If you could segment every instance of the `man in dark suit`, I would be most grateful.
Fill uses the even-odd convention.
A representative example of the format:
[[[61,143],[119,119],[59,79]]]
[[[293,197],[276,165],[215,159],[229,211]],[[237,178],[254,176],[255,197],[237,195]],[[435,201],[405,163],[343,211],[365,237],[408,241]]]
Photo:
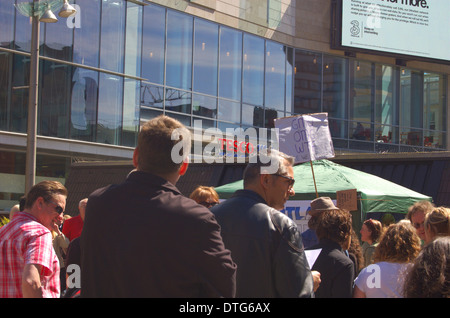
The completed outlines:
[[[235,278],[236,266],[231,257],[230,251],[225,249],[220,232],[220,228],[211,212],[206,208],[183,196],[175,186],[176,182],[187,171],[191,140],[189,132],[181,123],[167,116],[160,116],[144,124],[139,134],[138,143],[132,159],[137,170],[132,171],[122,184],[108,186],[92,193],[88,200],[85,223],[81,237],[81,297],[235,297]]]

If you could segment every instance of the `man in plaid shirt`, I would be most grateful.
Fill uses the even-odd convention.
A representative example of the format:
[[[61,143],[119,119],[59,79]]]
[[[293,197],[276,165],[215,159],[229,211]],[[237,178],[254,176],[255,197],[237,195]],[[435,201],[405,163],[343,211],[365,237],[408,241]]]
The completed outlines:
[[[0,298],[38,297],[51,298],[60,298],[59,262],[53,248],[51,230],[57,228],[56,220],[62,217],[66,205],[67,189],[60,183],[56,181],[44,181],[33,186],[27,195],[23,212],[18,212],[8,224],[0,228]]]

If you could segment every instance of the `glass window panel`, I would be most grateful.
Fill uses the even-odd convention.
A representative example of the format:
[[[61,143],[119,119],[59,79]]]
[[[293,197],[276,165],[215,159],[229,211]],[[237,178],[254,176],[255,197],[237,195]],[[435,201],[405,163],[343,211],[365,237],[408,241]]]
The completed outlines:
[[[69,28],[67,23],[66,18],[60,18],[59,16],[57,23],[41,23],[40,28],[45,29],[45,44],[42,48],[41,55],[57,59],[68,61],[72,61],[72,57],[73,33],[73,28]]]
[[[346,120],[342,120],[331,118],[329,118],[329,127],[331,135],[334,138],[348,138],[348,128],[347,130],[348,125],[348,121]]]
[[[233,131],[241,127],[240,126],[239,124],[234,124],[223,122],[218,122],[218,129],[224,133],[228,132],[227,131],[227,129]]]
[[[265,76],[265,107],[283,111],[285,110],[285,90],[286,68],[286,47],[280,44],[270,41],[266,41],[266,53]]]
[[[191,90],[192,62],[192,45],[193,17],[173,11],[168,11],[167,36],[167,47],[166,84],[173,87]]]
[[[100,55],[100,68],[101,68],[121,73],[123,72],[124,48],[125,14],[125,1],[113,0],[103,0],[102,3],[101,32]]]
[[[16,54],[13,58],[13,66],[12,89],[12,94],[11,105],[15,105],[11,109],[11,131],[18,132],[26,132],[27,123],[29,90],[28,87],[30,78],[30,59],[29,57]]]
[[[195,19],[194,25],[195,32],[194,39],[195,37],[194,54],[194,80],[193,89],[194,91],[217,96],[218,64],[218,24],[213,23],[198,19]]]
[[[220,55],[219,78],[219,96],[235,100],[241,100],[241,81],[242,59],[242,33],[225,27],[221,27],[220,32]]]
[[[165,19],[166,21],[165,9],[161,7],[152,5],[144,6],[143,33],[142,66],[142,77],[153,83],[164,84],[164,65],[165,43]]]
[[[378,143],[382,143],[386,144],[387,143],[392,144],[390,143],[399,144],[398,127],[387,125],[375,125],[375,141]]]
[[[263,105],[264,69],[264,39],[248,34],[244,34],[243,61],[243,102],[255,105]]]
[[[372,124],[367,122],[354,121],[350,121],[352,122],[349,122],[350,136],[351,140],[352,139],[367,141],[373,141],[373,133]]]
[[[393,131],[389,127],[389,125],[398,125],[398,118],[395,104],[397,99],[396,96],[396,73],[394,67],[383,65],[375,65],[375,89],[376,87],[375,96],[375,123],[384,125],[382,131],[376,132],[376,136],[379,134],[386,136]],[[392,137],[388,139],[394,138]]]
[[[17,50],[26,52],[30,52],[31,44],[31,36],[32,30],[31,19],[22,15],[16,9],[15,14],[16,21],[15,22],[15,37],[14,44],[13,48]],[[42,44],[44,39],[43,34],[44,36],[44,28],[40,26],[40,44]],[[6,3],[3,0],[2,3]]]
[[[245,125],[259,127],[264,127],[264,111],[262,107],[255,107],[251,105],[242,104],[242,124]]]
[[[140,101],[141,105],[158,108],[163,108],[164,104],[164,89],[161,87],[156,86],[146,83],[142,83],[141,88],[141,99]]]
[[[158,110],[153,109],[149,109],[145,107],[141,107],[140,114],[140,120],[141,124],[143,124],[149,120],[153,118],[157,117],[163,114],[163,112]]]
[[[444,132],[434,131],[425,131],[424,134],[424,147],[428,148],[441,149],[445,149],[446,147],[446,135]]]
[[[12,1],[2,1],[0,4],[0,47],[12,48],[14,37],[14,16],[15,8]]]
[[[240,122],[241,109],[240,104],[239,102],[234,102],[226,100],[219,99],[219,104],[218,119],[221,120],[233,122],[239,124]]]
[[[348,133],[346,120],[337,120],[340,119],[347,119],[347,107],[346,109],[347,101],[347,64],[348,60],[347,59],[323,55],[323,111],[328,113],[330,119],[330,123],[333,123],[333,127],[330,125],[330,128],[333,137],[343,138],[347,138]],[[335,121],[331,121],[331,119],[336,119]]]
[[[141,61],[142,29],[142,6],[131,2],[127,2],[126,23],[125,53],[125,67],[124,72],[125,74],[140,77],[141,73]]]
[[[444,77],[443,75],[428,73],[424,73],[424,122],[423,124],[425,129],[434,130],[439,130],[441,131],[446,130],[446,120],[445,93],[446,91]]]
[[[211,97],[206,96],[197,94],[193,94],[192,106],[194,115],[212,118],[216,118],[217,114],[217,98]]]
[[[9,95],[10,87],[9,89],[11,74],[10,70],[11,68],[12,58],[12,54],[0,51],[0,130],[8,130],[9,106]]]
[[[55,137],[67,138],[69,133],[69,124],[71,91],[72,81],[72,67],[64,64],[60,64],[50,61],[43,61],[43,66],[40,70],[41,80],[41,84],[39,88],[39,93],[40,99],[38,117],[38,134]]]
[[[191,93],[183,91],[172,89],[166,89],[165,104],[165,108],[166,110],[179,112],[187,114],[191,114],[191,104],[192,100]]]
[[[277,117],[278,118],[284,117],[284,111],[279,111],[272,109],[265,109],[264,126],[266,128],[275,128],[274,121]]]
[[[321,106],[321,84],[322,62],[321,56],[322,55],[299,50],[295,50],[295,76],[294,99],[294,112],[298,114],[304,114],[320,112]]]
[[[165,116],[166,115],[179,121],[186,126],[190,127],[191,125],[191,117],[189,116],[178,114],[177,113],[165,112]]]
[[[75,68],[72,79],[71,111],[71,138],[88,141],[95,141],[95,133],[97,113],[98,81],[98,72],[81,68]]]
[[[423,132],[422,130],[403,127],[400,127],[400,143],[405,145],[414,146],[422,146],[423,139]]]
[[[423,82],[423,75],[418,72],[414,72],[403,68],[400,72],[400,125],[404,127],[421,128],[423,127],[423,101],[424,97]]]
[[[197,120],[198,122],[199,120],[201,121],[201,125],[202,129],[215,128],[216,128],[216,121],[214,120],[210,120],[203,118],[193,116],[193,121]]]
[[[345,105],[347,105],[347,96],[346,92],[347,84],[346,80],[347,76],[347,59],[329,56],[323,56],[323,110],[328,112],[329,116],[338,119],[347,119],[347,111]]]
[[[123,117],[123,121],[122,125],[123,129],[122,145],[132,147],[136,146],[137,136],[139,129],[139,105],[140,87],[140,83],[138,80],[128,79],[124,79],[124,100]]]
[[[70,18],[70,23],[74,24],[74,34],[73,57],[73,62],[81,64],[95,67],[99,67],[99,52],[100,30],[100,9],[101,1],[84,0],[77,0],[76,2],[79,7],[79,11],[74,18]],[[80,21],[74,21],[77,17]]]
[[[123,86],[123,78],[109,74],[101,73],[100,75],[99,88],[98,109],[97,132],[97,142],[115,145],[119,145],[120,141],[122,120]]]
[[[373,121],[372,93],[374,88],[372,68],[372,64],[367,62],[354,61],[350,61],[350,79],[349,120],[368,122]]]
[[[292,48],[287,48],[286,79],[286,111],[290,113],[293,112],[293,84],[294,82],[293,77],[295,69],[294,62],[294,49]]]

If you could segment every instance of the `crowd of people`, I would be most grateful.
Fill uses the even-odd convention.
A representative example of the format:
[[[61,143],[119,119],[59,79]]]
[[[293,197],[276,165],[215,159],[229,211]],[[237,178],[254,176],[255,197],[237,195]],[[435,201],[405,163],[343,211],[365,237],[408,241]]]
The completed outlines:
[[[58,181],[44,181],[33,186],[19,206],[12,209],[9,223],[0,228],[0,298],[15,297],[222,297],[255,298],[294,297],[339,298],[450,297],[450,208],[435,206],[429,202],[418,202],[410,207],[405,219],[384,227],[379,220],[369,219],[364,221],[358,236],[353,227],[351,213],[335,206],[330,197],[318,197],[310,202],[308,230],[301,234],[295,222],[281,212],[287,200],[294,194],[293,158],[275,150],[259,153],[256,159],[248,164],[243,175],[243,189],[236,191],[232,197],[222,202],[213,187],[200,186],[188,197],[183,196],[175,185],[188,168],[191,139],[189,131],[179,122],[167,116],[160,116],[145,123],[141,129],[133,156],[134,169],[123,183],[98,189],[79,203],[77,216],[64,219],[68,190]],[[79,270],[81,285],[72,285],[66,269],[75,264]],[[320,250],[313,264],[309,263],[307,253]],[[173,160],[174,148],[183,160]],[[270,171],[275,162],[276,172]]]

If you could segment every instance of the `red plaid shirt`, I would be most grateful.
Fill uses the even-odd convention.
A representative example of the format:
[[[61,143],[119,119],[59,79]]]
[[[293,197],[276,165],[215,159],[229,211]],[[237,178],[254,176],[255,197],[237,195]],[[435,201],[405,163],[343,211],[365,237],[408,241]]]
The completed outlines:
[[[44,298],[56,298],[60,297],[60,285],[59,262],[53,248],[51,232],[39,222],[35,217],[28,213],[24,212],[18,212],[8,224],[0,228],[0,298],[18,298],[23,297],[22,290],[22,276],[24,268],[26,264],[34,264],[41,265],[41,282]]]

